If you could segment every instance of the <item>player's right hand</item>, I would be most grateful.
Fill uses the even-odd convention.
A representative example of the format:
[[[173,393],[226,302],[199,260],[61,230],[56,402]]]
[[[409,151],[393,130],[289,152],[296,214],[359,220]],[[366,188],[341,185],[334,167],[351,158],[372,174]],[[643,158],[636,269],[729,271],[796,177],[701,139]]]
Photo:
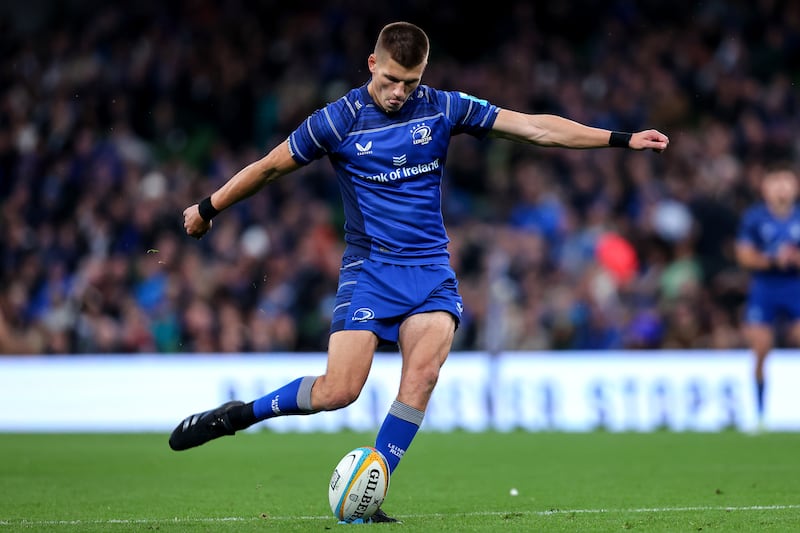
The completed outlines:
[[[663,152],[667,147],[669,143],[669,138],[659,131],[651,129],[632,134],[629,144],[630,149],[639,150],[651,149],[656,152],[659,153]]]
[[[775,259],[776,266],[781,270],[800,267],[800,249],[790,244],[783,244],[778,249]]]
[[[183,214],[184,218],[184,227],[188,235],[196,239],[199,239],[205,235],[212,227],[212,221],[207,221],[202,218],[199,213],[199,204],[194,204],[184,210]]]

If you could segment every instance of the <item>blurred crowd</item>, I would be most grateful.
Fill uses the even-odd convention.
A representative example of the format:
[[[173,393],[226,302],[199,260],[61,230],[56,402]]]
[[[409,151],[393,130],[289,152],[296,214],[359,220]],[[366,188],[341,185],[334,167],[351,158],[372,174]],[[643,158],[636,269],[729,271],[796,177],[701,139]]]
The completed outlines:
[[[576,151],[456,137],[447,164],[443,207],[466,311],[453,350],[576,350],[744,347],[739,326],[748,277],[733,261],[732,246],[742,209],[759,198],[757,184],[766,164],[777,159],[795,163],[800,155],[800,3],[779,0],[679,2],[632,1],[498,2],[474,12],[460,2],[408,0],[402,7],[344,0],[328,2],[169,1],[140,0],[134,4],[82,1],[50,3],[36,13],[0,10],[0,353],[28,354],[325,351],[342,247],[342,211],[337,184],[327,161],[317,162],[277,182],[216,218],[211,232],[199,241],[184,235],[181,213],[285,138],[310,112],[367,80],[366,59],[382,24],[395,20],[415,21],[431,36],[432,52],[423,84],[475,94],[509,110],[560,114],[590,125],[626,131],[655,127],[671,137],[670,149],[661,154],[616,149]]]

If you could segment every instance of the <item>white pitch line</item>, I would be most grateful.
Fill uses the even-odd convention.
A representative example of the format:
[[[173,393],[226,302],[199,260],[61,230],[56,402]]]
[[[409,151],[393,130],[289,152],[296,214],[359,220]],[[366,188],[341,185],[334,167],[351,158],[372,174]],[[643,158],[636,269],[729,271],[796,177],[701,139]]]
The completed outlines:
[[[789,510],[796,509],[800,510],[800,504],[788,504],[790,505],[744,506],[696,506],[649,508],[607,509],[554,509],[543,511],[505,511],[485,512],[465,513],[460,516],[501,516],[511,514],[516,514],[540,516],[547,516],[559,514],[605,514],[638,513],[683,512],[710,511],[749,511],[772,510]],[[420,517],[431,516],[445,516],[447,515],[434,514],[432,515],[420,515]],[[410,515],[404,516],[410,518],[416,516]]]
[[[554,509],[556,510],[538,512],[535,514],[542,515],[558,514],[603,513],[623,513],[627,512],[634,513],[684,512],[707,511],[750,511],[773,510],[787,510],[800,509],[800,504],[790,504],[788,505],[767,505],[745,506],[738,507],[732,506],[698,506],[655,508],[621,509],[602,509],[564,510]]]
[[[715,511],[737,512],[783,510],[800,510],[800,504],[782,505],[726,506],[695,506],[647,508],[609,509],[554,509],[542,511],[510,510],[444,514],[442,513],[393,515],[399,518],[429,518],[455,516],[463,517],[476,516],[503,516],[507,515],[544,516],[576,514],[611,514],[634,513],[659,513],[682,512]],[[147,519],[70,520],[43,520],[39,521],[27,520],[0,520],[0,526],[80,525],[85,524],[97,525],[108,524],[153,524],[176,523],[213,523],[234,522],[308,520],[336,520],[332,515],[318,516],[286,516],[197,518]]]
[[[651,508],[605,509],[554,509],[543,511],[509,510],[505,511],[494,511],[463,513],[442,514],[440,513],[413,515],[394,515],[400,518],[425,518],[455,516],[499,516],[514,515],[537,516],[548,516],[564,514],[611,514],[634,513],[657,513],[711,511],[751,511],[774,510],[800,510],[800,504],[789,504],[787,505],[729,506],[695,506]]]

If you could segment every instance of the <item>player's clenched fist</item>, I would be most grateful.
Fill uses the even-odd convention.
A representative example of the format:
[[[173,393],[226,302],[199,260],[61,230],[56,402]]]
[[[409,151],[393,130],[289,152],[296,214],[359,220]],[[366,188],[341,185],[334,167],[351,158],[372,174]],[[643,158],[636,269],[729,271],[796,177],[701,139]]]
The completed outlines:
[[[639,150],[651,149],[659,153],[666,149],[669,143],[669,138],[659,131],[651,129],[632,134],[629,144],[630,149]]]
[[[184,210],[183,214],[184,218],[184,227],[188,235],[197,239],[198,239],[205,235],[212,227],[212,221],[207,221],[202,218],[199,213],[199,207],[197,203]]]

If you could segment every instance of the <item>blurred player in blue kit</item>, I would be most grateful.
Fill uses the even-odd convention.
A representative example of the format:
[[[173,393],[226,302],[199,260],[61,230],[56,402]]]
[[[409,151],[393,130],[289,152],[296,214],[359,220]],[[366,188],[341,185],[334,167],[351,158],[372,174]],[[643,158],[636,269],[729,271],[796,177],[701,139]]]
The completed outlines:
[[[749,208],[743,215],[738,232],[736,246],[736,259],[741,266],[751,271],[751,277],[745,314],[745,337],[755,357],[754,373],[759,429],[763,429],[765,409],[765,360],[775,344],[777,327],[785,320],[787,339],[791,344],[800,345],[800,210],[797,205],[798,191],[798,177],[789,165],[769,169],[764,174],[760,185],[762,200]]]
[[[184,210],[184,226],[187,234],[198,239],[211,229],[213,217],[280,177],[325,156],[335,169],[345,210],[345,248],[331,325],[325,374],[302,377],[252,402],[232,401],[214,409],[189,416],[174,429],[169,442],[173,450],[186,450],[271,417],[308,414],[343,408],[357,399],[367,379],[377,347],[383,343],[397,344],[403,361],[398,393],[376,437],[375,447],[384,454],[393,472],[418,431],[441,368],[448,355],[463,308],[456,276],[449,263],[448,240],[441,209],[441,186],[451,136],[466,133],[477,138],[492,136],[530,144],[580,149],[614,146],[639,150],[664,151],[670,140],[656,129],[627,134],[591,127],[558,116],[515,112],[460,92],[438,90],[420,83],[428,61],[429,41],[423,30],[411,23],[397,22],[384,26],[367,61],[371,75],[368,82],[311,114],[289,137],[266,155],[238,172],[212,195]],[[373,521],[395,521],[380,510]]]

